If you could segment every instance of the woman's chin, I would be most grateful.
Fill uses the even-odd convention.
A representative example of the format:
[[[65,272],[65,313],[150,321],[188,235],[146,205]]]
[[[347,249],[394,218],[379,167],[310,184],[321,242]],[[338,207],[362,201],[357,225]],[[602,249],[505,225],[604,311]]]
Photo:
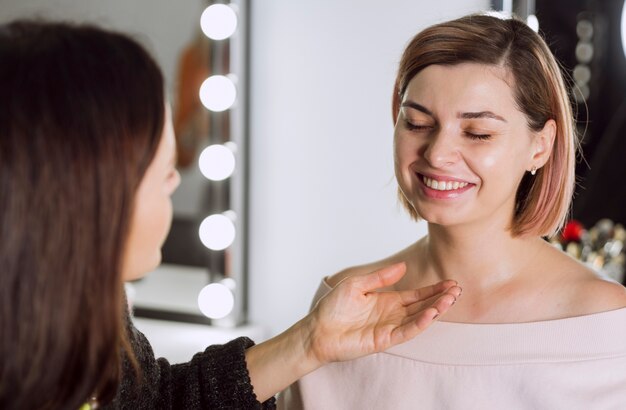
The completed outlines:
[[[450,226],[455,225],[460,223],[459,219],[457,215],[453,215],[449,212],[441,212],[425,211],[419,212],[418,213],[423,220],[429,224],[444,226]]]
[[[158,254],[154,255],[149,262],[147,261],[141,261],[144,262],[140,264],[138,263],[133,267],[129,269],[125,269],[122,276],[124,282],[135,281],[143,278],[152,272],[161,264],[162,256],[161,252],[159,250]]]

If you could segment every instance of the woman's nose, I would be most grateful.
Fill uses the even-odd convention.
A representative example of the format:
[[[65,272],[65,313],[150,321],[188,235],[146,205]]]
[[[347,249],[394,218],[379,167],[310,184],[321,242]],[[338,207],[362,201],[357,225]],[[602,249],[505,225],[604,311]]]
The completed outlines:
[[[443,168],[456,162],[459,157],[458,147],[455,140],[453,133],[447,130],[441,128],[432,133],[427,143],[424,148],[423,156],[433,168]]]

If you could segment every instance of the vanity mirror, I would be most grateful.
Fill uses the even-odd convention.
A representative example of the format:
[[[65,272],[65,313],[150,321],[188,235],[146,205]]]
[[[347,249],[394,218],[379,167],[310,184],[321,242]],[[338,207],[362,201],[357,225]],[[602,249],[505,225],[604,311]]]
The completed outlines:
[[[149,49],[163,70],[177,136],[178,166],[182,179],[181,185],[173,197],[174,217],[170,234],[163,248],[163,264],[151,275],[129,285],[129,300],[133,301],[136,316],[187,322],[236,325],[245,321],[246,292],[247,136],[247,0],[224,2],[205,0],[188,0],[180,3],[163,0],[110,1],[84,0],[34,0],[16,1],[0,0],[0,21],[5,22],[19,18],[29,18],[93,23],[103,27],[126,32],[137,39]]]

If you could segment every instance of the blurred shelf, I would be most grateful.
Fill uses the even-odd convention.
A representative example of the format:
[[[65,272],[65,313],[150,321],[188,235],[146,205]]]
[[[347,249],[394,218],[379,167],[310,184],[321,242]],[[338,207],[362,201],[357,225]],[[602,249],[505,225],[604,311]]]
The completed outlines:
[[[228,328],[219,328],[214,326],[148,319],[135,317],[132,322],[150,341],[156,357],[164,357],[171,363],[182,363],[190,360],[195,353],[203,351],[210,345],[217,344],[222,344],[241,336],[246,336],[258,343],[266,339],[265,330],[261,326],[250,325]]]

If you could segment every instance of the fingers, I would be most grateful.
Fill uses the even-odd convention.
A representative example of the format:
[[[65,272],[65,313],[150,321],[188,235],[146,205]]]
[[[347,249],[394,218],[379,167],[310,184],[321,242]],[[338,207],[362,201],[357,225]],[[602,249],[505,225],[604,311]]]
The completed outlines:
[[[360,291],[364,293],[370,292],[380,288],[392,285],[402,278],[406,271],[406,264],[402,262],[384,268],[369,274],[352,278],[352,284]]]
[[[457,286],[457,282],[453,280],[447,280],[440,282],[433,285],[421,288],[398,292],[398,294],[404,304],[408,305],[418,301],[423,301],[440,294],[452,288],[453,287]]]
[[[415,337],[423,331],[435,321],[440,315],[439,311],[433,307],[431,307],[421,311],[416,315],[412,316],[410,320],[394,329],[391,334],[390,341],[391,345],[403,343]]]
[[[456,303],[462,292],[462,289],[458,286],[453,286],[441,294],[437,297],[432,297],[431,300],[418,302],[406,306],[408,315],[413,315],[424,309],[431,307],[437,309],[440,314],[444,314],[450,307]]]
[[[453,286],[437,299],[429,306],[424,307],[422,303],[414,303],[414,306],[409,306],[409,315],[403,322],[403,324],[394,329],[392,332],[390,340],[393,345],[405,342],[416,336],[427,328],[435,321],[447,312],[456,302],[462,291],[459,286]],[[410,310],[416,310],[413,312]]]

